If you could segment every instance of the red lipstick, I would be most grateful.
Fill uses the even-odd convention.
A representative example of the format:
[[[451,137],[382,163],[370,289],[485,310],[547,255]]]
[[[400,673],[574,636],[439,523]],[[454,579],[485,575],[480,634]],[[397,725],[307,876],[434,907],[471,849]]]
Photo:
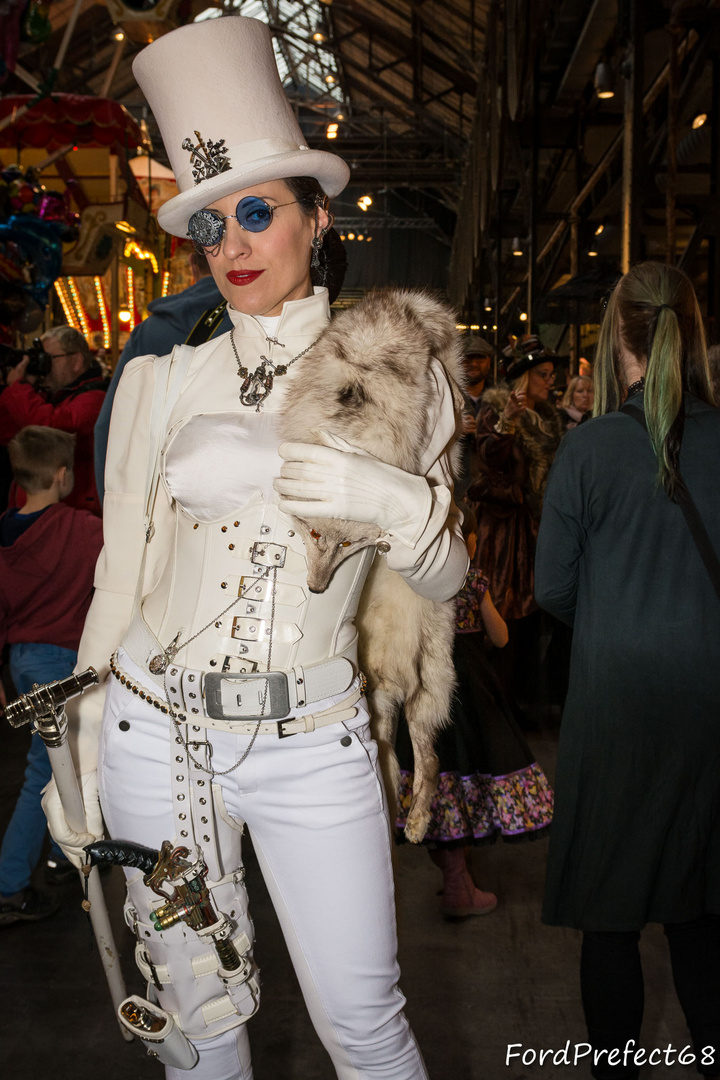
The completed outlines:
[[[226,274],[226,278],[231,284],[240,286],[249,284],[256,280],[264,271],[260,270],[261,271],[247,271],[243,272],[237,271],[230,272]]]

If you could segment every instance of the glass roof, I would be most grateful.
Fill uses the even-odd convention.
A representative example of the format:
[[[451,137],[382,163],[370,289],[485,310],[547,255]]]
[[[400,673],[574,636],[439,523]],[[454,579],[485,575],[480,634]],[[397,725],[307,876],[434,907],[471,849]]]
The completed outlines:
[[[208,8],[196,17],[195,22],[232,13],[258,19],[269,24],[272,30],[275,54],[282,81],[289,98],[294,103],[321,110],[327,115],[327,110],[342,106],[343,96],[335,55],[330,46],[330,27],[325,11],[326,5],[318,0],[232,0],[222,9]]]

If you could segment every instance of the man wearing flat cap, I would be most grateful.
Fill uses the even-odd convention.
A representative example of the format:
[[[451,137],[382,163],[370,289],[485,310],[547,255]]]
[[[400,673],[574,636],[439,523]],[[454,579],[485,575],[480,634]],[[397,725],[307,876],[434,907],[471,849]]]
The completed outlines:
[[[463,367],[467,381],[464,393],[465,403],[463,413],[463,434],[461,442],[462,453],[460,474],[456,486],[456,498],[462,498],[473,476],[472,461],[475,449],[475,436],[477,425],[477,417],[483,392],[492,385],[491,371],[495,349],[491,344],[477,334],[470,334],[465,338]]]

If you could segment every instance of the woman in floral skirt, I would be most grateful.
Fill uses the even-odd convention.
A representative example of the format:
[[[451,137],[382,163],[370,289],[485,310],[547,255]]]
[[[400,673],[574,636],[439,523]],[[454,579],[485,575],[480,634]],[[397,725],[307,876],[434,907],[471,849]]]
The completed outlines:
[[[490,913],[497,905],[496,895],[478,890],[470,874],[467,858],[470,845],[535,838],[547,831],[553,813],[553,794],[545,774],[534,757],[516,722],[489,659],[486,642],[501,648],[508,642],[507,626],[493,604],[486,579],[480,570],[471,567],[465,584],[458,596],[454,658],[458,683],[452,707],[450,725],[441,732],[436,748],[441,766],[438,789],[432,804],[432,818],[425,837],[431,859],[443,872],[442,914],[449,918]],[[412,796],[412,748],[403,718],[398,734],[397,751],[401,767],[401,784],[397,828],[403,831]],[[471,561],[476,551],[476,522],[472,511],[463,505],[463,529]]]

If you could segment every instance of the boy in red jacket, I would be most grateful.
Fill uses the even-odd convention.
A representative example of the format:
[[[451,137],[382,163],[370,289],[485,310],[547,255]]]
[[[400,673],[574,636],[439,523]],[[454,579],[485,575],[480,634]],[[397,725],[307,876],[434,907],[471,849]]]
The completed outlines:
[[[15,481],[28,494],[24,507],[11,509],[0,517],[0,650],[8,642],[11,675],[18,693],[28,692],[36,682],[42,684],[71,675],[77,659],[77,648],[91,598],[94,568],[102,546],[102,523],[94,514],[71,507],[61,501],[72,491],[75,436],[50,427],[30,426],[18,433],[8,446]],[[57,910],[56,900],[31,888],[30,879],[44,843],[46,824],[40,801],[42,789],[52,776],[46,748],[39,736],[32,736],[24,782],[0,849],[0,925],[43,918]],[[65,858],[53,843],[50,866],[61,867]]]

